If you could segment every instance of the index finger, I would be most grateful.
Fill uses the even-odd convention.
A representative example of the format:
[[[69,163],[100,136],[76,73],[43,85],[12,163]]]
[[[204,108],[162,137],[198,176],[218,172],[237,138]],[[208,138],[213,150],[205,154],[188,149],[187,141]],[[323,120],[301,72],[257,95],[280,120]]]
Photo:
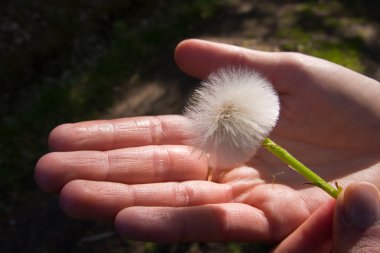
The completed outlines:
[[[195,39],[190,39],[181,42],[178,45],[175,52],[175,59],[180,68],[185,72],[195,77],[203,79],[208,76],[210,72],[214,71],[219,68],[225,66],[234,65],[251,66],[266,75],[271,76],[278,65],[280,60],[279,53],[274,53],[261,51],[257,51],[231,45]]]
[[[223,67],[234,66],[238,66],[251,68],[257,71],[274,84],[275,88],[280,92],[284,90],[283,84],[287,82],[286,79],[292,76],[290,73],[297,69],[297,54],[276,52],[268,52],[253,50],[231,45],[195,39],[189,39],[179,43],[175,51],[175,60],[181,70],[190,75],[200,79],[204,79],[212,72]]]
[[[49,146],[56,151],[96,150],[102,151],[130,147],[135,147],[149,145],[181,145],[186,137],[185,127],[188,121],[185,117],[177,115],[166,115],[164,116],[150,116],[136,117],[108,120],[102,120],[88,121],[61,125],[57,127],[50,133],[49,140]]]

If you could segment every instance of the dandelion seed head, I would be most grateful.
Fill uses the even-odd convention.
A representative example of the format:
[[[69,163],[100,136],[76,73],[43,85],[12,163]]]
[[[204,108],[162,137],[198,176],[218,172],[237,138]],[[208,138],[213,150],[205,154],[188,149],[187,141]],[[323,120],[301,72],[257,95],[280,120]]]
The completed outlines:
[[[185,110],[185,116],[190,119],[190,124],[187,130],[189,134],[188,143],[196,148],[210,155],[210,165],[215,168],[230,168],[240,165],[249,160],[260,146],[262,142],[274,127],[277,121],[280,109],[278,96],[268,81],[255,71],[244,68],[228,67],[230,68],[223,68],[209,75],[209,77],[201,83],[201,87],[195,91]]]

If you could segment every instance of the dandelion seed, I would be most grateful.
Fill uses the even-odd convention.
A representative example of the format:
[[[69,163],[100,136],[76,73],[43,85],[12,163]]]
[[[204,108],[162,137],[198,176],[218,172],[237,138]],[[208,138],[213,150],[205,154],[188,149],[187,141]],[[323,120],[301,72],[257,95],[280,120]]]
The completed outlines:
[[[223,68],[212,74],[205,80],[201,84],[201,86],[194,94],[185,110],[185,114],[191,121],[189,132],[189,144],[197,148],[210,155],[210,165],[215,168],[222,169],[241,165],[252,157],[276,124],[279,114],[280,109],[278,96],[268,81],[255,71],[245,68]]]

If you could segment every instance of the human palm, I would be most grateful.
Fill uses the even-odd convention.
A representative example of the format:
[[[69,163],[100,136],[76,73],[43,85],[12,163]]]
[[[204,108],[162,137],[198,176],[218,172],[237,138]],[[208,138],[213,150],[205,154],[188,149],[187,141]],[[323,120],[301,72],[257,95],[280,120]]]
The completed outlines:
[[[132,239],[167,242],[180,241],[249,241],[272,242],[279,241],[296,229],[315,209],[330,197],[320,189],[311,185],[263,148],[244,166],[227,171],[213,170],[212,182],[206,180],[209,174],[206,158],[183,144],[186,138],[185,126],[189,122],[182,116],[170,115],[153,117],[141,117],[103,121],[94,121],[62,125],[53,130],[48,141],[54,151],[41,158],[36,167],[36,180],[43,189],[52,192],[60,192],[62,208],[71,216],[79,218],[104,219],[114,219],[117,230],[122,234]],[[339,66],[319,59],[292,53],[267,53],[190,39],[180,44],[176,51],[176,62],[185,72],[201,79],[217,68],[228,65],[243,65],[257,70],[270,80],[279,94],[281,103],[280,119],[270,137],[328,181],[336,181],[343,187],[352,181],[365,180],[380,186],[380,127],[380,86],[378,82]]]

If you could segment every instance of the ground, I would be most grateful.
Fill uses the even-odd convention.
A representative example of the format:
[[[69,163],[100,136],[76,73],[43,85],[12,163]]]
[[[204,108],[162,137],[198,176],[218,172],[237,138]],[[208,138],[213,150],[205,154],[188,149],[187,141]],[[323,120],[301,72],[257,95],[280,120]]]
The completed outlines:
[[[192,252],[267,252],[270,246],[232,243],[225,244],[207,243],[172,244],[156,244],[129,241],[116,236],[111,223],[75,220],[67,217],[59,208],[58,197],[44,193],[36,187],[33,178],[33,168],[39,157],[48,151],[47,138],[49,131],[58,124],[92,119],[180,113],[189,95],[199,82],[180,73],[173,60],[173,51],[177,43],[183,39],[193,37],[222,42],[265,51],[296,51],[327,59],[380,80],[379,22],[378,9],[371,1],[256,1],[233,0],[219,1],[214,0],[184,1],[61,1],[49,2],[38,0],[27,1],[15,0],[3,5],[0,17],[0,81],[3,90],[0,95],[1,116],[0,171],[0,252]]]

